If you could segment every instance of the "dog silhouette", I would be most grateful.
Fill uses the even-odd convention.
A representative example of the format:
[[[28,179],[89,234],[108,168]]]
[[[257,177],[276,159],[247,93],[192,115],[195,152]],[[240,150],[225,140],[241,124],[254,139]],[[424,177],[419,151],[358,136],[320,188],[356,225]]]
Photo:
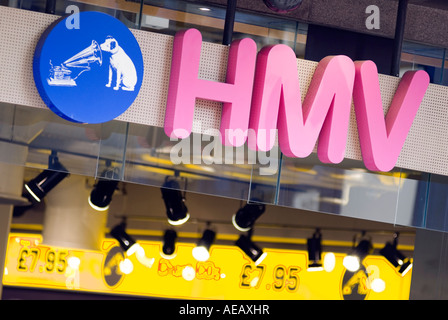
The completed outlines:
[[[123,49],[118,44],[117,40],[111,36],[107,36],[105,42],[100,45],[101,50],[107,52],[111,53],[109,67],[109,80],[105,87],[110,87],[112,84],[114,73],[116,77],[116,83],[113,89],[118,91],[121,87],[123,90],[130,91],[134,91],[135,86],[137,82],[137,74],[136,69],[134,64],[130,58]]]

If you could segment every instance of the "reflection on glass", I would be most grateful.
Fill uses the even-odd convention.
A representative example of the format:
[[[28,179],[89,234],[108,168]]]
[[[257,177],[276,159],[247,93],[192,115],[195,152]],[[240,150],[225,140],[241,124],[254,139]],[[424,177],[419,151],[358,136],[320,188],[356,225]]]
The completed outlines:
[[[410,172],[397,168],[389,172],[372,172],[365,169],[362,162],[347,159],[337,166],[321,164],[315,154],[306,159],[293,159],[284,157],[281,169],[278,204],[290,207],[336,214],[352,217],[391,223],[401,223],[405,225],[412,225],[412,220],[415,215],[417,194],[416,190],[415,177],[420,177],[425,180],[424,175],[418,173]]]
[[[130,124],[127,140],[126,151],[125,181],[162,187],[167,177],[177,177],[180,182],[180,189],[195,192],[218,195],[240,199],[247,199],[251,180],[252,167],[247,158],[247,151],[245,147],[235,148],[224,148],[218,137],[213,137],[192,133],[189,139],[171,141],[166,135],[163,128],[149,127],[134,124]]]
[[[448,66],[446,62],[446,49],[432,46],[409,42],[403,42],[403,51],[401,57],[400,70],[400,76],[402,76],[405,71],[419,69],[424,70],[429,74],[431,83],[443,85],[448,85],[448,77],[445,76]]]

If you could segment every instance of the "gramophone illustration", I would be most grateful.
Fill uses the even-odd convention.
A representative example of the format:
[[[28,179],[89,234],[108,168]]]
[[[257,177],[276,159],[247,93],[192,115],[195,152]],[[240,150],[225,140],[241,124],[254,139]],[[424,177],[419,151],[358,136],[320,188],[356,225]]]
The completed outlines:
[[[97,63],[101,66],[102,62],[102,52],[100,47],[96,41],[93,39],[91,45],[75,55],[68,59],[59,66],[55,66],[54,67],[50,59],[50,73],[49,77],[47,81],[50,86],[58,86],[73,87],[77,85],[75,80],[80,76],[83,72],[91,70],[90,64]]]

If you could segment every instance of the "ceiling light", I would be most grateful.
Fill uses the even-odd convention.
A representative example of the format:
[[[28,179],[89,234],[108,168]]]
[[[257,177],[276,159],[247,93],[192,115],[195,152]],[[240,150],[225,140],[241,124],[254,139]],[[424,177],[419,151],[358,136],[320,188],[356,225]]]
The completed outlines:
[[[249,231],[253,226],[255,222],[265,211],[265,205],[263,204],[251,203],[247,203],[246,205],[238,210],[237,213],[232,216],[232,222],[235,228],[240,231],[243,232]]]
[[[352,272],[356,272],[360,267],[362,262],[367,255],[372,251],[373,247],[370,241],[365,239],[360,241],[358,245],[352,251],[352,252],[343,259],[343,264],[346,269]]]
[[[164,239],[161,255],[162,257],[167,259],[171,259],[175,257],[175,242],[176,244],[177,233],[173,230],[169,229],[165,231],[163,239]]]
[[[69,175],[69,174],[63,165],[59,163],[58,158],[53,156],[51,159],[51,163],[48,170],[43,171],[33,179],[28,182],[25,186],[25,188],[28,194],[23,194],[33,203],[38,203],[57,185],[65,178]]]
[[[177,181],[173,180],[166,180],[164,184],[161,189],[163,199],[165,203],[168,222],[172,225],[181,225],[188,221],[189,217],[188,209],[185,204],[185,198],[180,191],[180,187]]]
[[[334,269],[336,265],[336,258],[334,253],[333,252],[329,252],[324,255],[324,262],[323,266],[325,271],[328,272],[332,272]]]
[[[192,253],[194,258],[199,261],[205,261],[209,259],[210,255],[209,250],[215,239],[216,233],[210,229],[206,229],[204,232],[202,237],[198,242],[197,246],[193,249]]]
[[[406,257],[397,249],[398,237],[398,233],[394,234],[394,238],[393,242],[387,242],[383,249],[380,250],[380,254],[384,256],[397,270],[403,277],[412,267],[412,263],[410,258]]]
[[[386,286],[385,281],[379,278],[375,278],[370,284],[371,289],[375,292],[379,293],[384,291]]]
[[[136,252],[140,247],[136,242],[130,235],[126,233],[125,228],[126,230],[126,224],[127,223],[123,222],[113,228],[110,233],[119,243],[121,248],[125,251],[127,256],[129,256]]]
[[[321,243],[321,235],[319,230],[315,230],[317,231],[313,234],[313,237],[308,239],[307,242],[308,254],[309,262],[307,271],[320,271],[324,270],[321,260],[321,254],[322,250]]]
[[[211,11],[211,9],[207,7],[199,7],[198,9],[202,11],[206,11],[207,12]]]
[[[252,241],[248,236],[243,235],[242,234],[238,240],[237,240],[235,244],[257,265],[261,263],[263,261],[267,254],[254,243]]]
[[[120,261],[119,266],[120,271],[124,274],[130,274],[133,270],[133,264],[131,260],[127,258],[123,259],[125,260]]]
[[[118,182],[119,181],[113,180],[99,179],[99,180],[94,187],[88,199],[90,206],[94,209],[98,211],[105,211],[109,208],[110,202],[111,204],[113,194],[117,188]]]
[[[196,272],[194,268],[188,265],[187,266],[186,265],[182,271],[182,276],[185,280],[190,281],[194,280],[195,276],[196,276]]]

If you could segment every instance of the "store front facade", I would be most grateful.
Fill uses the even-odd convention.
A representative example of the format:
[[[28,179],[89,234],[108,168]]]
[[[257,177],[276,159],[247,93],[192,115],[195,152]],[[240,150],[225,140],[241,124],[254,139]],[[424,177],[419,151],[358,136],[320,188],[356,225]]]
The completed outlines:
[[[282,14],[264,5],[241,2],[232,20],[228,3],[97,1],[76,2],[7,1],[1,5],[3,71],[0,75],[0,156],[5,179],[2,190],[2,243],[3,298],[22,298],[37,290],[54,293],[133,298],[223,299],[293,299],[444,299],[445,251],[447,174],[446,107],[445,40],[423,41],[415,25],[403,35],[397,75],[393,74],[395,45],[385,4],[379,2],[370,13],[362,10],[363,29],[318,21],[311,0]],[[122,68],[121,77],[112,74],[120,68],[111,53],[117,44],[100,32],[114,33],[133,63],[136,81]],[[315,111],[318,124],[306,125],[306,118],[294,121],[296,108],[286,94],[300,99],[305,110]],[[71,34],[89,23],[83,12],[101,12],[102,25],[93,32]],[[135,40],[137,51],[121,40],[108,18],[124,27],[122,37]],[[200,259],[191,253],[203,236],[209,256]],[[367,21],[374,22],[376,7],[384,14],[379,29],[367,28]],[[360,254],[359,267],[352,270],[346,260],[354,251]],[[408,6],[408,24],[420,10],[415,3]],[[110,194],[94,197],[102,185]],[[127,251],[135,241],[139,246]],[[439,16],[445,11],[433,8]]]

